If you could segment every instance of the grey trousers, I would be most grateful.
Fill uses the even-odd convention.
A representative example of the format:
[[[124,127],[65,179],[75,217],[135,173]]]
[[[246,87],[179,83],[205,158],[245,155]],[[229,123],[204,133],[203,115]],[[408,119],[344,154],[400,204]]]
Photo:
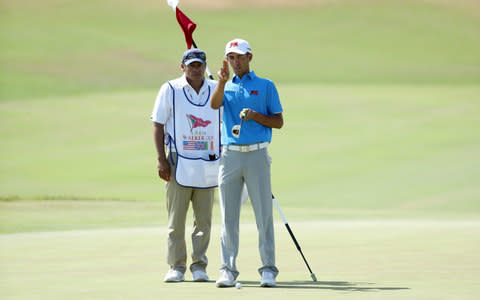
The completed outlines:
[[[272,197],[270,175],[270,158],[266,148],[250,152],[240,152],[223,149],[221,158],[219,176],[220,205],[222,220],[221,243],[221,259],[222,265],[221,269],[227,269],[233,274],[236,279],[239,274],[236,264],[239,246],[239,222],[241,203],[241,194],[244,183],[246,184],[255,214],[258,233],[258,239],[259,249],[262,265],[258,270],[260,274],[265,270],[272,272],[275,276],[279,273],[275,265],[275,252],[274,229],[272,211]]]
[[[206,189],[190,188],[179,186],[174,178],[175,168],[169,157],[172,179],[166,185],[166,191],[167,197],[166,202],[168,214],[168,231],[167,254],[167,263],[173,268],[183,273],[186,273],[187,250],[186,252],[185,232],[186,218],[190,202],[192,203],[194,222],[191,236],[192,242],[192,262],[190,266],[190,271],[201,270],[205,270],[208,263],[206,253],[210,240],[213,199],[215,188]],[[174,160],[176,159],[176,153],[172,153]]]

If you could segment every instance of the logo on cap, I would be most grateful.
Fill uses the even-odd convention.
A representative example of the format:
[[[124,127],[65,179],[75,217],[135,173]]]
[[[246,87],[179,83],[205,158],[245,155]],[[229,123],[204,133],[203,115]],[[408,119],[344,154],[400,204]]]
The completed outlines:
[[[226,43],[225,53],[225,57],[228,53],[232,52],[240,54],[252,53],[250,46],[248,42],[242,39],[235,39]]]

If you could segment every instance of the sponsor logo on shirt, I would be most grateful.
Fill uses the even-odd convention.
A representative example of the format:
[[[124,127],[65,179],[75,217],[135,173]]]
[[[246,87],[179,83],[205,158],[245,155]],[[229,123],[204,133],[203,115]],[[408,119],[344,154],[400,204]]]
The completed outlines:
[[[208,135],[206,130],[200,129],[206,127],[213,122],[209,120],[203,120],[202,118],[194,116],[193,114],[188,114],[186,115],[190,128],[191,135],[183,135],[183,150],[214,150],[214,137]]]
[[[190,125],[190,129],[191,131],[196,128],[201,127],[207,127],[212,122],[209,120],[204,120],[191,114],[188,114],[186,115]]]

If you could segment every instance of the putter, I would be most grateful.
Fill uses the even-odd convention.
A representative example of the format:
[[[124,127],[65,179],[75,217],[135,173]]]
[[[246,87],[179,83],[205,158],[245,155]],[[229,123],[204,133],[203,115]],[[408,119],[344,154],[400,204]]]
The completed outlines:
[[[240,119],[240,124],[234,125],[232,128],[232,134],[235,138],[239,138],[240,134],[241,128],[245,114],[242,114],[241,121]]]
[[[242,122],[241,120],[240,124],[234,125],[232,128],[232,134],[235,138],[239,138],[241,129]]]
[[[288,223],[275,198],[273,194],[272,195],[272,200],[276,207],[288,231],[303,259],[310,273],[312,279],[313,279],[316,283],[317,279],[315,275],[312,271],[302,251],[300,246],[295,237]]]

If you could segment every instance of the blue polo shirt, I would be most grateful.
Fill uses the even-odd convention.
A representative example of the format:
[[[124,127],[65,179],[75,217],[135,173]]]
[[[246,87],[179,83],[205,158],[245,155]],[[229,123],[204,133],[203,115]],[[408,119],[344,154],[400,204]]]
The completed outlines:
[[[232,126],[240,124],[241,120],[239,115],[243,108],[248,108],[265,115],[270,115],[283,112],[277,90],[273,82],[268,79],[257,77],[253,71],[240,78],[235,75],[232,80],[226,83],[224,91],[223,106],[222,130],[221,141],[222,145],[241,144],[248,144],[266,142],[271,142],[272,134],[272,128],[264,126],[253,120],[246,121],[242,121],[241,126],[241,130],[239,138],[235,138],[232,133]]]

